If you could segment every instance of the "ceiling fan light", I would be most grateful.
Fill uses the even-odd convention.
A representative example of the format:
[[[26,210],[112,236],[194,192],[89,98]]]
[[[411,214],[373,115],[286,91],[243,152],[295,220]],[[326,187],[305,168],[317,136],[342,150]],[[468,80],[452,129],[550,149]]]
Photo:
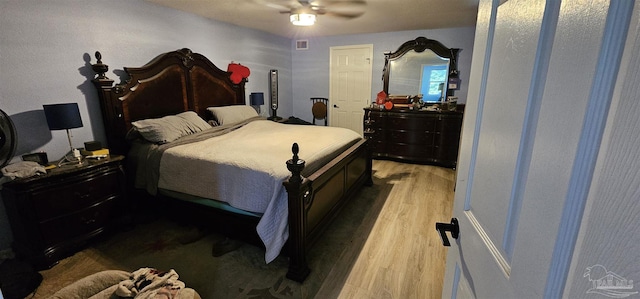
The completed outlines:
[[[293,13],[291,14],[290,15],[290,20],[293,25],[300,26],[310,26],[314,24],[316,20],[316,16],[315,14],[303,13]]]

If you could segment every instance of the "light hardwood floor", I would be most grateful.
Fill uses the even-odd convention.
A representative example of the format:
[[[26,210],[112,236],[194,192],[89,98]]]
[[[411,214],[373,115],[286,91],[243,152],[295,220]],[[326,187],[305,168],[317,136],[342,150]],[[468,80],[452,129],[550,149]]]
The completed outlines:
[[[378,216],[368,220],[371,228],[368,236],[361,236],[363,245],[359,252],[347,252],[342,255],[339,264],[349,266],[334,268],[315,298],[441,298],[447,250],[443,245],[435,228],[435,222],[450,222],[452,211],[455,177],[455,170],[434,166],[408,164],[389,161],[373,160],[374,184],[384,184],[386,200],[382,202]]]

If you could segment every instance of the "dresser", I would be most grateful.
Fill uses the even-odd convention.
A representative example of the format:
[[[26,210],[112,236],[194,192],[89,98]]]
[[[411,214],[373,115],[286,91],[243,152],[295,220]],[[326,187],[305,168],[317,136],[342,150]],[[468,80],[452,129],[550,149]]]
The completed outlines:
[[[13,249],[18,258],[28,261],[37,269],[46,269],[56,264],[59,260],[72,254],[83,247],[87,242],[114,227],[118,218],[126,211],[124,172],[122,166],[123,156],[112,156],[99,160],[86,160],[80,165],[65,166],[49,170],[47,174],[23,179],[17,179],[2,186],[2,197],[13,234]]]
[[[369,138],[373,159],[388,159],[412,163],[431,164],[455,168],[458,154],[460,134],[462,126],[463,113],[459,111],[417,111],[406,109],[383,110],[370,108],[365,108],[363,123],[364,127],[364,137]]]

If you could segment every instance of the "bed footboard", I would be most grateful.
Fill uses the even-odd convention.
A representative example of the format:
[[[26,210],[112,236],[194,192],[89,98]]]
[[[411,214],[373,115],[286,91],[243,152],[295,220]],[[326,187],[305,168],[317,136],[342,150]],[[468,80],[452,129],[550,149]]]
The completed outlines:
[[[287,166],[293,175],[283,183],[288,193],[289,225],[289,236],[288,247],[290,262],[287,278],[300,282],[304,281],[310,272],[306,259],[307,251],[324,230],[337,215],[346,202],[364,185],[372,185],[372,173],[371,156],[367,144],[367,140],[363,139],[351,147],[319,170],[305,178],[300,175],[305,166],[305,161],[298,158],[298,144],[293,144],[293,158],[287,161]]]

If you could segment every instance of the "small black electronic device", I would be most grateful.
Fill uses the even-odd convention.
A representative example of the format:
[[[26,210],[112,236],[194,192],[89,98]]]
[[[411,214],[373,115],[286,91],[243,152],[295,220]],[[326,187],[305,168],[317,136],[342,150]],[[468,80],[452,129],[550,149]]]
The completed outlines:
[[[90,151],[96,151],[102,149],[102,147],[101,142],[97,141],[90,141],[84,143],[85,147],[85,150]]]
[[[48,163],[48,157],[46,152],[37,152],[39,153],[34,153],[22,155],[22,160],[25,161],[31,161],[39,163],[41,165],[46,166]]]
[[[272,69],[269,74],[270,86],[270,104],[272,111],[272,116],[267,119],[271,120],[279,120],[283,118],[277,116],[278,100],[278,70]]]

